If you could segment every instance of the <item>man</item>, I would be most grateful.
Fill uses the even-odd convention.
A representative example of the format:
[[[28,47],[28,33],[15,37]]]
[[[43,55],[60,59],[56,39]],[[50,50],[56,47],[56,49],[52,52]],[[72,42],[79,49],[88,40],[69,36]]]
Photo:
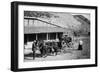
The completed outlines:
[[[32,45],[33,57],[33,61],[35,58],[35,42],[36,44],[35,40]]]

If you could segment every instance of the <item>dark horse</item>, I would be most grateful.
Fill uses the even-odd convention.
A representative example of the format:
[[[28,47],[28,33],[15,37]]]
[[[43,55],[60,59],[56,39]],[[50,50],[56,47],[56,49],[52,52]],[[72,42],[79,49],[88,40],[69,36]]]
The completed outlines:
[[[48,54],[47,50],[47,46],[46,43],[42,41],[41,43],[40,41],[39,49],[40,47],[41,57],[45,57],[43,58],[47,57],[47,52]]]
[[[58,54],[56,53],[58,53],[60,49],[57,42],[48,42],[47,44],[44,42],[43,41],[40,45],[41,57],[47,57],[49,55],[53,55],[51,54],[56,55]]]

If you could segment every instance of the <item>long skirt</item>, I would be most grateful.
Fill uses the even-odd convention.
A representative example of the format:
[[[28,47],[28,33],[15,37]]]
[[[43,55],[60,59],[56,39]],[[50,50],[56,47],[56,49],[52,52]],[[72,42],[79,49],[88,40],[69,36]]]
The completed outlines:
[[[78,50],[82,50],[82,48],[83,50],[82,45],[79,44],[78,49]]]

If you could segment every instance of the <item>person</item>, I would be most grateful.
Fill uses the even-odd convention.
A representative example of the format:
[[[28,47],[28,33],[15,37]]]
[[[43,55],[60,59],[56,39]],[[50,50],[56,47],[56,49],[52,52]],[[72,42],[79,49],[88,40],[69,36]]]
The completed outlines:
[[[78,50],[82,50],[83,48],[83,41],[81,40],[79,40]]]
[[[46,56],[47,58],[47,46],[45,42],[43,40],[43,43],[40,50],[41,52],[41,57],[45,58]]]
[[[52,51],[52,55],[55,55],[56,56],[58,52],[58,48],[59,50],[58,46],[58,42],[52,42],[51,51]]]
[[[41,41],[37,40],[35,46],[35,53],[37,57],[38,55],[38,58],[41,54],[40,47],[39,48],[40,42]]]
[[[35,40],[32,45],[32,49],[33,55],[33,61],[35,58]]]
[[[60,40],[59,39],[58,46],[60,50],[61,53],[62,47],[62,41]]]

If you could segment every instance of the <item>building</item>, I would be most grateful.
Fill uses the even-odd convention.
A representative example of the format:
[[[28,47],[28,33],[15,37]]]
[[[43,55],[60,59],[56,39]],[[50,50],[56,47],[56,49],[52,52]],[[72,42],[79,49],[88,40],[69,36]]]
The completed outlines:
[[[32,17],[24,17],[24,41],[25,43],[29,41],[40,40],[51,41],[52,40],[57,41],[55,40],[59,38],[63,35],[65,35],[72,36],[73,30],[74,29],[69,28],[67,24],[71,25],[69,26],[73,25],[71,26],[78,24],[76,25],[80,25],[80,23],[76,20],[74,18],[73,19],[71,15],[67,15],[68,17],[63,19],[57,18],[59,19],[52,18],[52,20],[40,18]],[[73,22],[71,22],[71,19],[72,19]],[[66,22],[67,20],[68,22],[69,23]],[[69,18],[70,20],[68,20]]]

